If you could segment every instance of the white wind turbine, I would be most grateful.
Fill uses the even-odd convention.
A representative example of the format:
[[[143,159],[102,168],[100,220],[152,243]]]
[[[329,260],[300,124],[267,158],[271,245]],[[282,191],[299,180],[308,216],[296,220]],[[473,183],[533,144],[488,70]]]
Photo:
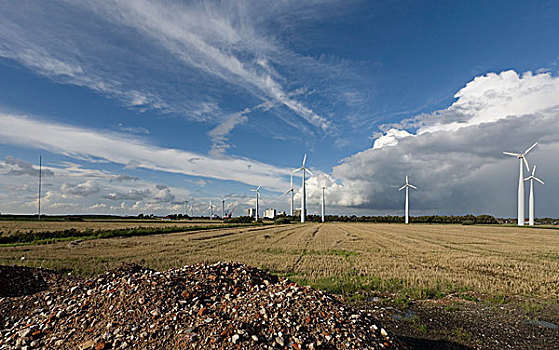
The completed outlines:
[[[307,171],[310,175],[313,175],[311,171],[306,168],[305,165],[307,156],[305,153],[303,160],[302,165],[303,166],[293,171],[292,173],[295,173],[301,170],[302,170],[302,189],[301,210],[301,223],[305,223],[306,209],[306,197],[305,176]]]
[[[257,222],[258,220],[258,212],[259,208],[258,207],[259,195],[259,191],[261,187],[262,186],[258,186],[256,190],[249,190],[256,193],[256,197],[255,214],[255,218]]]
[[[324,224],[325,220],[325,187],[322,187],[322,221]]]
[[[290,177],[290,189],[288,190],[278,197],[278,199],[282,197],[288,193],[291,192],[290,205],[290,216],[293,216],[294,198],[293,178],[293,172]]]
[[[222,203],[222,215],[223,215],[222,217],[224,220],[225,216],[225,203],[226,199],[224,198],[219,198],[218,196],[218,198]]]
[[[518,158],[520,167],[518,188],[517,221],[518,226],[524,226],[524,217],[525,213],[524,204],[524,184],[523,165],[525,165],[527,170],[530,171],[529,165],[525,156],[529,152],[539,143],[536,142],[523,153],[519,153],[503,152],[503,154],[513,156]]]
[[[399,191],[403,190],[404,189],[406,190],[405,207],[405,223],[408,224],[409,222],[409,187],[414,188],[412,189],[416,189],[418,188],[408,182],[408,178],[407,174],[405,178],[406,182],[405,185],[400,188]]]
[[[213,218],[213,209],[216,207],[210,202],[212,201],[209,201],[209,205],[208,209],[210,213],[210,220],[214,219]]]
[[[529,208],[529,225],[532,226],[534,225],[534,179],[542,184],[544,184],[544,182],[538,178],[536,176],[535,178],[536,165],[534,165],[530,176],[524,179],[526,182],[526,180],[530,180],[530,187]]]

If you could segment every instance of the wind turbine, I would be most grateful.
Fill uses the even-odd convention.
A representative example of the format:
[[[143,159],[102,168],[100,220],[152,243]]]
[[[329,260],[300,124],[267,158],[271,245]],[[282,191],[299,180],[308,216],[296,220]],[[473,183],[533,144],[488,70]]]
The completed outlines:
[[[535,178],[536,165],[534,165],[530,176],[524,179],[526,182],[526,180],[530,180],[530,187],[529,208],[529,225],[532,226],[534,225],[534,183],[533,181],[535,180],[541,183],[541,184],[545,184],[544,183],[543,181],[536,177]]]
[[[225,216],[225,204],[224,206],[226,199],[224,198],[219,198],[218,196],[218,199],[220,199],[222,203],[222,211],[223,215],[222,217],[224,220]]]
[[[258,205],[259,195],[259,191],[261,187],[262,186],[258,186],[256,190],[251,190],[249,191],[256,192],[256,199],[255,214],[255,218],[257,222],[258,220],[258,209],[259,211]]]
[[[414,188],[412,189],[416,189],[418,188],[408,182],[408,178],[407,174],[405,178],[406,182],[405,185],[400,188],[399,191],[403,190],[404,189],[406,190],[405,209],[405,223],[408,224],[409,222],[409,187]]]
[[[211,201],[209,201],[209,205],[208,209],[210,213],[210,220],[214,219],[213,218],[213,210],[215,207],[216,206],[212,205]]]
[[[524,185],[523,162],[529,172],[530,170],[529,165],[525,156],[529,152],[539,143],[536,142],[523,153],[519,153],[503,152],[503,154],[513,156],[518,158],[520,167],[518,188],[517,221],[518,226],[524,226],[524,217],[525,213],[524,204]]]
[[[322,221],[324,224],[325,220],[325,187],[322,187]]]
[[[192,203],[190,206],[189,212],[190,210],[190,216],[192,219],[194,210]]]
[[[42,176],[42,156],[40,156],[39,172],[39,176],[38,195],[38,221],[40,221],[41,213],[41,194]]]
[[[294,198],[293,178],[293,172],[290,177],[290,185],[291,183],[290,189],[285,192],[280,196],[279,195],[278,199],[282,197],[286,194],[290,192],[291,192],[290,209],[290,216],[293,216]]]
[[[185,208],[185,217],[187,214],[187,205],[189,201],[190,200],[185,200],[184,202],[185,206],[184,210]]]
[[[305,176],[307,171],[310,175],[313,175],[311,171],[306,168],[305,165],[307,156],[305,153],[302,164],[302,167],[292,171],[292,173],[295,173],[301,170],[302,170],[302,189],[301,210],[301,223],[305,223],[306,209],[306,197]]]

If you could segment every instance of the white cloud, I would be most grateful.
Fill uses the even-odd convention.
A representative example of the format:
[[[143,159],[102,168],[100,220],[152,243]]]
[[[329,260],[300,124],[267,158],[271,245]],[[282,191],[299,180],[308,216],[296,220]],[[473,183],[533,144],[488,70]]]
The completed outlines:
[[[222,112],[217,103],[226,94],[241,96],[247,101],[272,102],[291,111],[291,115],[281,116],[281,120],[289,119],[290,123],[309,124],[324,131],[329,129],[331,121],[320,115],[290,92],[292,85],[296,91],[303,82],[279,74],[273,66],[283,66],[289,70],[314,68],[322,77],[327,71],[316,67],[324,67],[327,63],[308,57],[301,57],[281,45],[266,25],[279,15],[301,10],[302,6],[292,2],[276,3],[271,7],[252,2],[216,3],[153,2],[141,0],[127,1],[54,1],[47,3],[26,3],[26,11],[22,13],[20,5],[5,5],[0,15],[0,56],[15,60],[33,70],[58,82],[87,87],[115,99],[136,110],[154,109],[166,113],[178,113],[194,120],[216,122],[234,111]]]
[[[13,175],[18,176],[22,175],[39,176],[39,167],[35,167],[29,162],[19,159],[17,159],[11,156],[7,156],[3,165],[2,164],[2,168],[8,169],[6,175]],[[41,170],[41,175],[45,177],[51,177],[55,175],[50,169],[46,168]]]
[[[402,194],[396,190],[403,184],[404,175],[408,174],[412,182],[421,189],[412,193],[412,208],[427,213],[437,212],[441,213],[488,212],[498,215],[514,216],[517,177],[517,165],[514,160],[502,155],[502,151],[522,151],[538,140],[541,144],[528,157],[533,165],[537,163],[542,176],[548,178],[557,177],[556,154],[559,144],[559,78],[544,74],[534,75],[527,73],[521,76],[511,71],[475,78],[456,94],[457,101],[448,108],[434,113],[404,120],[399,127],[417,128],[415,135],[392,125],[385,127],[387,134],[377,139],[373,147],[345,159],[333,169],[333,176],[341,181],[345,190],[358,206],[379,210],[400,210],[403,202]],[[558,185],[548,180],[545,192],[540,188],[539,203],[541,215],[557,216],[558,203],[553,194],[559,190]]]
[[[54,153],[62,154],[71,157],[88,160],[95,159],[122,164],[128,164],[135,163],[136,167],[175,173],[226,180],[231,180],[254,185],[265,183],[272,188],[279,189],[285,187],[285,180],[280,177],[289,174],[289,170],[250,160],[234,158],[222,159],[216,159],[186,151],[157,147],[125,135],[114,133],[106,133],[60,124],[39,121],[25,116],[0,113],[0,143],[28,147],[39,147]]]
[[[62,193],[68,193],[73,195],[85,197],[99,192],[100,190],[99,186],[92,180],[88,180],[88,181],[78,184],[64,183],[61,188]]]

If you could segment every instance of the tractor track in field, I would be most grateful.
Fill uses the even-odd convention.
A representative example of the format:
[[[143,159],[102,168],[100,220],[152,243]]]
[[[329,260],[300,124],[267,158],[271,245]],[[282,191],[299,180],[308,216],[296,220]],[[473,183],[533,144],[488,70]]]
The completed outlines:
[[[310,238],[306,240],[303,250],[303,253],[299,255],[297,259],[293,265],[291,272],[295,272],[301,261],[306,254],[305,253],[305,252],[308,248],[310,244],[314,239],[316,235],[319,231],[321,227],[322,226],[317,226],[312,232]]]

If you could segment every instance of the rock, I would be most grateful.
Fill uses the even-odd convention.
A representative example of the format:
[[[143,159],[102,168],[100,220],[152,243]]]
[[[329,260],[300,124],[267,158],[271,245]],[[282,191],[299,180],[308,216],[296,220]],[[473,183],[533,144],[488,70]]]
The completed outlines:
[[[209,349],[219,347],[225,349],[249,348],[257,350],[278,348],[303,349],[396,349],[385,330],[376,326],[378,320],[362,311],[347,307],[333,295],[298,285],[286,279],[281,279],[264,271],[238,263],[217,263],[192,265],[158,272],[135,265],[126,265],[88,280],[64,277],[66,282],[34,295],[10,299],[18,316],[13,319],[7,318],[2,337],[11,339],[8,334],[17,334],[7,348],[21,348],[26,345],[41,348],[112,349],[142,349],[146,348],[175,349]],[[244,340],[251,345],[241,345]]]

